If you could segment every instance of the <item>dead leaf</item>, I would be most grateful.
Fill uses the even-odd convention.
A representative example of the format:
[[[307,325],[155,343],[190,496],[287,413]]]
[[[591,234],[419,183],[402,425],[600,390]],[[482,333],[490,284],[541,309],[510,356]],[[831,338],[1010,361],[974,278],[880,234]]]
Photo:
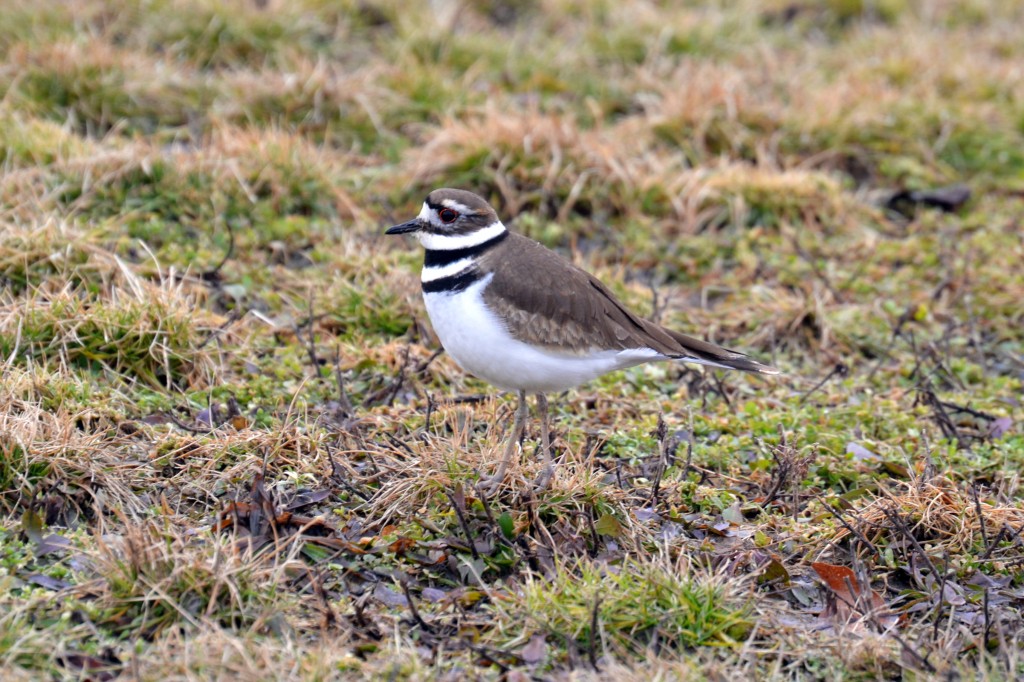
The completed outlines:
[[[424,587],[421,592],[420,595],[423,600],[434,603],[440,602],[446,599],[449,595],[444,591],[436,588],[428,587]]]
[[[466,503],[465,494],[463,486],[460,482],[455,485],[452,495],[452,498],[456,506],[460,511],[464,511],[466,507],[465,504]]]
[[[902,190],[894,193],[885,203],[886,207],[909,217],[913,216],[918,206],[938,209],[944,212],[954,212],[971,198],[971,189],[962,183],[937,188],[924,190]]]
[[[22,530],[34,546],[34,554],[37,559],[50,553],[69,548],[71,543],[65,538],[56,534],[43,535],[43,522],[40,516],[32,509],[27,509],[22,516]]]
[[[544,636],[539,634],[534,634],[528,643],[524,646],[520,652],[520,656],[524,662],[530,665],[534,665],[544,660],[547,652],[546,640]]]
[[[721,515],[724,520],[735,525],[742,525],[745,521],[744,517],[741,511],[740,504],[737,502],[723,510]]]
[[[373,594],[374,598],[386,606],[398,608],[399,607],[407,607],[409,603],[405,595],[386,586],[382,583],[378,583]]]
[[[25,578],[26,582],[54,591],[59,591],[71,587],[71,583],[38,573],[34,573]]]
[[[403,555],[417,545],[417,541],[412,538],[401,536],[389,545],[388,550],[399,556]]]
[[[758,584],[780,583],[786,585],[790,585],[790,576],[788,572],[781,562],[773,558],[770,561],[757,579]]]
[[[623,530],[621,523],[612,515],[606,513],[599,518],[595,525],[595,529],[599,534],[611,537],[621,537]]]
[[[818,562],[813,562],[811,566],[830,589],[835,598],[822,613],[822,617],[831,618],[839,624],[848,624],[863,616],[870,616],[881,628],[887,628],[898,622],[900,617],[887,609],[884,599],[868,586],[860,586],[853,571],[847,567]]]
[[[1013,427],[1013,420],[1009,417],[1000,417],[991,423],[988,428],[989,429],[988,434],[990,439],[1000,439]]]
[[[650,508],[639,508],[634,510],[632,512],[638,521],[644,522],[661,521],[661,516],[656,511]]]
[[[909,469],[904,465],[894,462],[887,462],[882,463],[880,466],[881,471],[895,478],[899,478],[906,479],[910,477]]]
[[[77,673],[76,678],[96,680],[100,682],[116,679],[120,674],[123,664],[113,649],[108,647],[98,656],[76,651],[69,651],[58,654],[57,662],[69,671]]]
[[[292,511],[314,504],[330,497],[332,491],[325,489],[322,490],[307,492],[299,494],[294,500],[284,507],[284,511]]]
[[[849,442],[846,446],[846,453],[852,455],[856,461],[875,461],[879,459],[879,455],[864,447],[854,442]]]

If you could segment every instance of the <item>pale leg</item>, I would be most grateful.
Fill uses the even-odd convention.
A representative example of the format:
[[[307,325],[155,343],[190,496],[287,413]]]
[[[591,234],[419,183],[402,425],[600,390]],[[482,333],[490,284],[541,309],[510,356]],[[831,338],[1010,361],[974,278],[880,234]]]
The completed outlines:
[[[548,407],[546,396],[539,392],[536,396],[538,416],[541,423],[541,446],[543,451],[544,467],[541,473],[534,483],[538,490],[545,490],[548,486],[553,474],[553,468],[549,426]]]
[[[502,460],[496,473],[492,476],[481,481],[481,485],[493,491],[503,480],[508,466],[513,455],[516,451],[522,436],[528,414],[527,394],[521,389],[518,393],[518,404],[516,410],[512,432],[506,446]]]

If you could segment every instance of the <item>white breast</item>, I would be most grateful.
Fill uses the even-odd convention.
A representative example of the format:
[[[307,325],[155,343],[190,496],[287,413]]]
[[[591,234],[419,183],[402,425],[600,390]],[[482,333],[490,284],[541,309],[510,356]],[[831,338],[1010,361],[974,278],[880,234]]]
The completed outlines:
[[[441,292],[424,294],[424,301],[434,329],[445,349],[463,369],[503,389],[533,392],[553,392],[565,390],[591,380],[607,372],[662,358],[660,354],[651,349],[620,351],[595,351],[582,355],[552,352],[535,348],[512,337],[501,320],[486,307],[481,294],[494,276],[489,274],[465,290],[453,294]]]

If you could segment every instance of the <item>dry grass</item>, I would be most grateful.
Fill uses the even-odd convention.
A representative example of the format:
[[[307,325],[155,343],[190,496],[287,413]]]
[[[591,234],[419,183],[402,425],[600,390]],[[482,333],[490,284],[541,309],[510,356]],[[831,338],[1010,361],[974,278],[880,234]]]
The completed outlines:
[[[1024,507],[1021,503],[1024,253],[1019,221],[1024,149],[1019,6],[994,0],[670,4],[557,1],[436,3],[207,0],[130,1],[116,11],[92,0],[44,0],[0,16],[0,665],[9,678],[178,679],[881,679],[944,676],[983,680],[1020,678]],[[501,455],[513,405],[438,351],[417,291],[418,250],[380,235],[382,226],[407,219],[431,187],[460,186],[488,196],[511,225],[593,271],[638,312],[773,362],[787,373],[773,382],[665,365],[633,368],[552,399],[558,469],[549,491],[534,495],[539,434],[532,422],[503,486],[487,497],[474,488]],[[848,567],[900,618],[892,630],[847,604],[817,580],[812,561]],[[972,198],[942,212],[909,192],[964,183]]]

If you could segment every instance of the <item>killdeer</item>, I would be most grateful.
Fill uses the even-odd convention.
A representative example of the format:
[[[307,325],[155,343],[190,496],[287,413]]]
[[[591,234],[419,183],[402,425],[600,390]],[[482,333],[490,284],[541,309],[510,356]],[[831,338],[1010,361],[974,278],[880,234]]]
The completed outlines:
[[[535,393],[545,465],[536,486],[546,488],[553,473],[546,393],[567,390],[606,373],[653,361],[674,360],[762,374],[778,374],[778,370],[743,355],[671,330],[631,313],[600,281],[534,240],[508,231],[486,200],[468,191],[444,188],[431,191],[416,218],[386,230],[386,235],[414,234],[426,250],[421,279],[425,307],[443,347],[464,370],[502,389],[518,392],[518,401],[512,432],[497,472],[483,483],[493,488],[501,482],[522,434],[528,414],[527,393]]]

